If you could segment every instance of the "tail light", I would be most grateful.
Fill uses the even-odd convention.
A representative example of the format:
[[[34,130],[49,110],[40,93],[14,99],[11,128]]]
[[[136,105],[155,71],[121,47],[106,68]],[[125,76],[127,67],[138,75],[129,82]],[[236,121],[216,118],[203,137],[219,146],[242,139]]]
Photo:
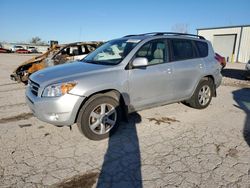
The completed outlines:
[[[218,54],[215,53],[215,57],[214,58],[219,62],[220,62]]]
[[[218,55],[220,54],[215,53],[215,59],[220,63],[222,67],[225,67],[226,63],[225,57]]]

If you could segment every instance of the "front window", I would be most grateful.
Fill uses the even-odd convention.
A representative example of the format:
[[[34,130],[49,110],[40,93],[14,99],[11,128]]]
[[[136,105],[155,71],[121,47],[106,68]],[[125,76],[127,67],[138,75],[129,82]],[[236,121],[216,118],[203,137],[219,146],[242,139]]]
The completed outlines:
[[[166,44],[164,41],[156,40],[155,41],[151,41],[142,46],[136,54],[136,57],[142,57],[147,58],[148,62],[149,65],[158,64],[166,62],[167,58],[166,50],[167,48]]]
[[[84,59],[85,62],[90,63],[98,64],[111,65],[115,65],[120,63],[128,54],[140,41],[141,40],[129,39],[120,39],[116,40],[113,40],[108,42],[104,44],[86,57]]]

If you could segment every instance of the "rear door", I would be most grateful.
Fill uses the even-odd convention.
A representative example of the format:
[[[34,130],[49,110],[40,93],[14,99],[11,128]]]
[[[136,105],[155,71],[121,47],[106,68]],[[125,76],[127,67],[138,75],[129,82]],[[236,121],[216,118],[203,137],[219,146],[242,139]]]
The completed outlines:
[[[176,100],[180,100],[185,99],[191,96],[195,88],[203,74],[204,68],[204,63],[203,58],[199,58],[199,53],[196,47],[195,41],[186,39],[172,39],[170,40],[171,52],[171,59],[173,67],[173,78],[174,82],[173,83],[174,99]]]

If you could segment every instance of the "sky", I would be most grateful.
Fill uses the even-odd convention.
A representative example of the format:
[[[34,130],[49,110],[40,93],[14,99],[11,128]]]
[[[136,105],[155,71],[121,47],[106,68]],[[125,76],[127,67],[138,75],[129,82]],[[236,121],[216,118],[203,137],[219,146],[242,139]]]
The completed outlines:
[[[238,25],[246,25],[250,24],[250,0],[122,0],[55,0],[0,0],[0,41],[13,42],[26,42],[30,41],[32,37],[38,36],[44,41],[57,40],[61,43],[66,43],[80,41],[109,40],[121,37],[125,35],[161,31],[172,31],[176,28],[182,26],[187,28],[189,33],[196,34],[196,29],[200,28],[215,27]]]

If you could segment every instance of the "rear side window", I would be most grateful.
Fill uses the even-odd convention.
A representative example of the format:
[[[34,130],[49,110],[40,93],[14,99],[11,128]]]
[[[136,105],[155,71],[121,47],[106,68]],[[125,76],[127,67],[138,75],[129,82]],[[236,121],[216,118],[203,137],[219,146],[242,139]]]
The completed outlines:
[[[174,39],[173,38],[172,42],[173,58],[175,61],[189,59],[195,58],[195,51],[193,47],[192,41],[190,40]]]
[[[195,43],[197,47],[199,55],[199,57],[207,57],[208,55],[208,44],[206,42],[196,41],[195,42]]]

